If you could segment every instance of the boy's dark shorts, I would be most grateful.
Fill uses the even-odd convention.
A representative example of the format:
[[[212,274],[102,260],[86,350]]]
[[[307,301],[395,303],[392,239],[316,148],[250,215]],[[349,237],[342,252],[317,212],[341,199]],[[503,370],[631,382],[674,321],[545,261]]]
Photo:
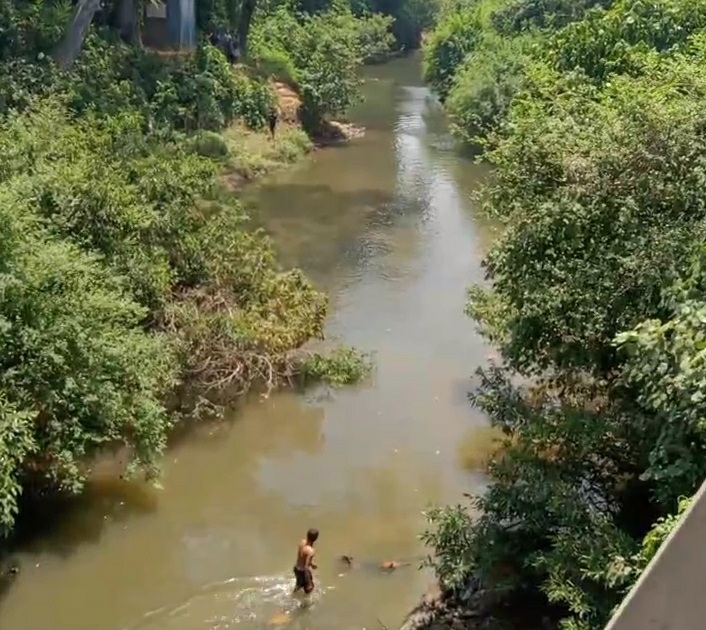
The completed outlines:
[[[312,571],[308,568],[304,569],[298,567],[294,567],[293,570],[296,582],[295,590],[303,589],[306,594],[308,594],[312,592],[314,588],[314,584]]]

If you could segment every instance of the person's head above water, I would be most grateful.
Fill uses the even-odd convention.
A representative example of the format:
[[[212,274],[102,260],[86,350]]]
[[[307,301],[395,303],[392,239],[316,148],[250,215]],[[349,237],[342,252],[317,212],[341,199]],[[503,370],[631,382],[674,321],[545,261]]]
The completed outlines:
[[[311,545],[317,540],[319,536],[319,532],[318,529],[314,528],[310,528],[307,533],[306,537],[307,543]]]

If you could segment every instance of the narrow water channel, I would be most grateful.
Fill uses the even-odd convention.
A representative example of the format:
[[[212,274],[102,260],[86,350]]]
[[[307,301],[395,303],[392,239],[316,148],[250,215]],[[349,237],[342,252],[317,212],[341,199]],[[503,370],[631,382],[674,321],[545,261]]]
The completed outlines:
[[[257,220],[271,233],[285,264],[301,266],[332,298],[328,335],[375,352],[376,371],[370,383],[341,391],[313,390],[304,396],[288,393],[249,403],[226,422],[201,427],[173,447],[165,463],[164,490],[154,492],[102,483],[21,550],[22,573],[0,603],[0,629],[5,630],[211,630],[264,628],[275,613],[289,611],[287,628],[321,630],[395,627],[431,580],[413,561],[424,552],[417,536],[424,523],[422,512],[430,502],[457,502],[462,493],[481,489],[482,480],[459,465],[458,446],[484,420],[466,403],[473,372],[487,352],[463,311],[466,285],[481,277],[480,261],[488,234],[469,199],[483,172],[455,151],[441,113],[421,81],[418,58],[412,57],[366,70],[366,100],[351,117],[367,128],[366,136],[348,146],[319,151],[303,165],[278,175],[249,192],[247,200]],[[297,611],[290,595],[295,545],[311,525],[321,529],[318,553],[320,588],[311,608]],[[364,567],[344,573],[335,559],[344,552],[364,561],[412,559],[414,564],[387,575]]]

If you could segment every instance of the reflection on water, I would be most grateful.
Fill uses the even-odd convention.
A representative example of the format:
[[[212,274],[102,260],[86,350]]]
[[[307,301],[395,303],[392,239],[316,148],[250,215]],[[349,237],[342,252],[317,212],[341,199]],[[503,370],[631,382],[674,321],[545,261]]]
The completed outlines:
[[[162,491],[99,484],[67,513],[51,516],[44,534],[26,543],[20,555],[23,571],[0,607],[0,627],[4,630],[177,630],[268,627],[268,621],[285,622],[281,627],[317,630],[394,626],[415,601],[431,577],[411,566],[386,575],[369,567],[379,561],[419,557],[424,553],[417,536],[424,523],[422,512],[430,502],[456,502],[462,493],[482,489],[483,479],[459,464],[458,448],[471,427],[485,424],[465,399],[473,371],[488,353],[463,312],[466,284],[483,279],[479,262],[489,233],[475,216],[470,196],[484,172],[454,152],[441,113],[420,81],[418,59],[409,58],[369,70],[368,98],[352,116],[369,131],[349,146],[318,152],[301,167],[282,173],[250,192],[247,200],[257,221],[271,234],[285,264],[302,266],[333,298],[328,334],[377,353],[374,382],[333,393],[315,390],[302,397],[289,392],[247,403],[225,424],[204,424],[169,450]],[[298,541],[310,526],[318,527],[318,597],[304,610],[291,597],[291,570]],[[343,572],[335,559],[345,553],[370,562],[368,567]]]

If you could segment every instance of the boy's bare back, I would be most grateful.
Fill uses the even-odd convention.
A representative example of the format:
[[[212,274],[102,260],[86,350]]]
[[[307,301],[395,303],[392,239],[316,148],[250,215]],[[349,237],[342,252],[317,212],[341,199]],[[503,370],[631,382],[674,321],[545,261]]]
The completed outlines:
[[[314,545],[319,535],[318,530],[312,528],[307,533],[307,537],[301,540],[297,548],[297,559],[293,570],[295,578],[295,582],[294,593],[303,590],[307,595],[313,591],[314,587],[314,579],[312,570],[317,568],[313,560],[315,554]]]
[[[312,562],[313,556],[315,555],[315,551],[306,539],[302,539],[298,545],[297,554],[296,565],[298,568],[305,569],[310,567]]]

